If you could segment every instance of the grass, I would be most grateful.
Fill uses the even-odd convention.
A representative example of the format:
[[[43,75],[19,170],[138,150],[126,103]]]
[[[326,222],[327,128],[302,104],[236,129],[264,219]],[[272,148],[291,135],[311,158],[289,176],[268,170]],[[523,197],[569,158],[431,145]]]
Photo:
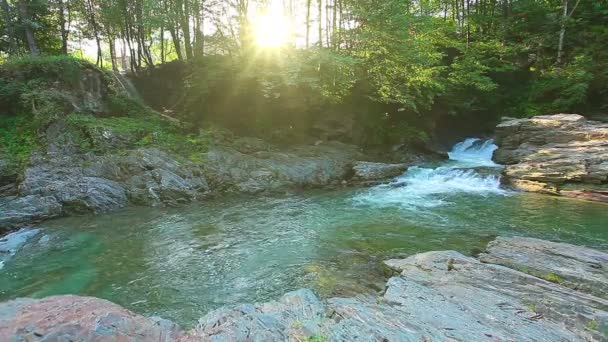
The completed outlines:
[[[98,118],[88,114],[72,114],[67,117],[67,122],[78,133],[81,144],[81,148],[95,152],[105,152],[102,141],[106,131],[125,137],[130,143],[131,147],[155,147],[184,156],[194,162],[202,162],[201,154],[207,151],[209,146],[215,138],[216,132],[212,130],[202,131],[197,134],[185,134],[182,128],[164,119],[157,114],[152,112],[147,114],[134,117],[120,117]]]

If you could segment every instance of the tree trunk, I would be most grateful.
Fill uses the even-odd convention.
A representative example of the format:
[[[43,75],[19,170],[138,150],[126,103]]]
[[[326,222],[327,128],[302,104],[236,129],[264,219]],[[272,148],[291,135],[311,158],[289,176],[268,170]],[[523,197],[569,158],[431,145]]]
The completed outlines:
[[[191,43],[190,26],[190,19],[189,0],[182,0],[183,4],[183,7],[180,6],[179,10],[180,12],[180,24],[183,35],[184,45],[187,59],[193,59],[193,52]]]
[[[568,0],[563,0],[563,13],[561,21],[559,36],[558,48],[557,57],[557,64],[561,64],[562,60],[563,52],[563,47],[564,39],[566,31],[566,23],[568,11]]]
[[[310,45],[310,20],[311,4],[312,0],[307,0],[306,5],[306,49],[308,49]]]
[[[318,4],[318,39],[319,47],[323,47],[323,32],[322,26],[323,22],[322,19],[322,0],[317,0]]]
[[[2,8],[4,23],[5,21],[5,26],[6,34],[8,39],[9,47],[9,54],[16,52],[17,48],[14,31],[14,27],[11,19],[10,8],[7,0],[0,0],[0,7]]]
[[[59,0],[59,21],[61,33],[61,38],[62,42],[61,53],[67,55],[68,53],[68,44],[70,25],[71,21],[70,6],[68,1],[67,5],[63,0]],[[66,10],[67,12],[67,19],[66,16]]]
[[[29,16],[27,9],[27,5],[24,0],[20,0],[18,6],[20,18],[24,28],[25,34],[27,41],[29,50],[32,55],[39,55],[39,50],[37,46],[32,26],[31,18]]]
[[[177,56],[179,60],[183,60],[183,56],[180,43],[179,36],[179,32],[177,28],[172,25],[169,27],[169,31],[172,37],[172,38]]]

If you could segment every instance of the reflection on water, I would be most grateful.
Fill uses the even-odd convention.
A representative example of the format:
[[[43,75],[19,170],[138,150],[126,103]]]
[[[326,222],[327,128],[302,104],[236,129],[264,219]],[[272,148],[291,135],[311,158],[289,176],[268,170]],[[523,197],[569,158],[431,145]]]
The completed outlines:
[[[357,203],[356,199],[369,190],[346,190],[335,192],[310,192],[301,194],[258,198],[236,197],[219,199],[182,208],[164,209],[131,209],[102,216],[68,218],[49,222],[45,226],[49,239],[32,243],[8,263],[0,274],[0,299],[70,293],[106,298],[145,315],[159,315],[189,326],[210,309],[239,302],[267,301],[293,289],[310,286],[324,296],[343,295],[381,290],[385,281],[379,264],[383,259],[432,250],[454,249],[468,254],[483,247],[497,235],[522,235],[583,244],[608,250],[608,239],[606,205],[575,201],[531,194],[510,194],[488,193],[483,196],[464,192],[454,192],[437,195],[443,205],[433,207],[381,206]]]

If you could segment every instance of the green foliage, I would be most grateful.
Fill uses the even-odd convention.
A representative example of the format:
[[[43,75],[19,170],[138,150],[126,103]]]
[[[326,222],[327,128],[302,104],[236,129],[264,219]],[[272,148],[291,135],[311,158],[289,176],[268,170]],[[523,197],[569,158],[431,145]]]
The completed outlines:
[[[527,114],[541,114],[564,111],[565,112],[575,111],[585,105],[588,99],[589,89],[591,83],[594,79],[593,71],[588,67],[593,66],[592,60],[584,56],[577,56],[572,62],[564,66],[555,66],[542,71],[538,80],[533,86],[531,92],[531,98],[532,104],[538,109]]]
[[[39,142],[37,132],[38,127],[31,117],[23,116],[18,117],[10,116],[0,116],[0,149],[8,158],[9,163],[11,167],[17,170],[25,166],[31,155],[39,147]]]
[[[68,56],[51,56],[33,57],[13,58],[0,66],[0,102],[7,111],[4,113],[19,114],[28,114],[37,116],[38,120],[49,120],[67,112],[71,109],[70,98],[70,93],[79,91],[79,85],[83,68],[92,67],[84,62]]]
[[[130,117],[117,117],[99,118],[86,114],[72,114],[67,117],[68,124],[78,132],[81,148],[99,153],[106,152],[107,147],[103,140],[109,135],[116,136],[125,143],[120,148],[139,147],[157,147],[167,151],[182,155],[196,162],[200,162],[200,154],[207,151],[210,144],[217,139],[220,133],[215,130],[202,130],[197,134],[184,134],[183,128],[165,120],[156,114],[150,112],[148,116]]]
[[[0,74],[5,78],[10,78],[18,81],[39,80],[54,82],[55,81],[60,81],[71,86],[76,87],[81,78],[81,72],[84,66],[88,66],[87,63],[70,56],[59,55],[57,56],[28,56],[12,58],[0,65]]]

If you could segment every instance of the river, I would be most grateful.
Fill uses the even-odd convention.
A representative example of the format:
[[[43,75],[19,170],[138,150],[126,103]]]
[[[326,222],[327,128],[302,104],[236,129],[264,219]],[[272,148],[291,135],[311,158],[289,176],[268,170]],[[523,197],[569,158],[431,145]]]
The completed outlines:
[[[423,165],[411,168],[391,183],[370,188],[352,188],[334,191],[312,191],[263,196],[227,196],[178,208],[131,208],[105,215],[64,218],[43,223],[44,234],[33,240],[0,270],[0,300],[6,300],[18,297],[41,297],[58,294],[78,294],[105,298],[144,315],[158,315],[189,327],[210,310],[229,304],[273,300],[288,291],[304,287],[312,288],[322,296],[339,296],[382,291],[386,278],[381,263],[383,259],[407,256],[418,252],[453,249],[470,255],[480,251],[497,235],[521,235],[585,245],[608,250],[608,231],[606,227],[606,205],[533,194],[514,192],[500,187],[500,167],[490,160],[495,147],[490,141],[468,139],[454,147],[450,154],[451,160],[437,165]]]

